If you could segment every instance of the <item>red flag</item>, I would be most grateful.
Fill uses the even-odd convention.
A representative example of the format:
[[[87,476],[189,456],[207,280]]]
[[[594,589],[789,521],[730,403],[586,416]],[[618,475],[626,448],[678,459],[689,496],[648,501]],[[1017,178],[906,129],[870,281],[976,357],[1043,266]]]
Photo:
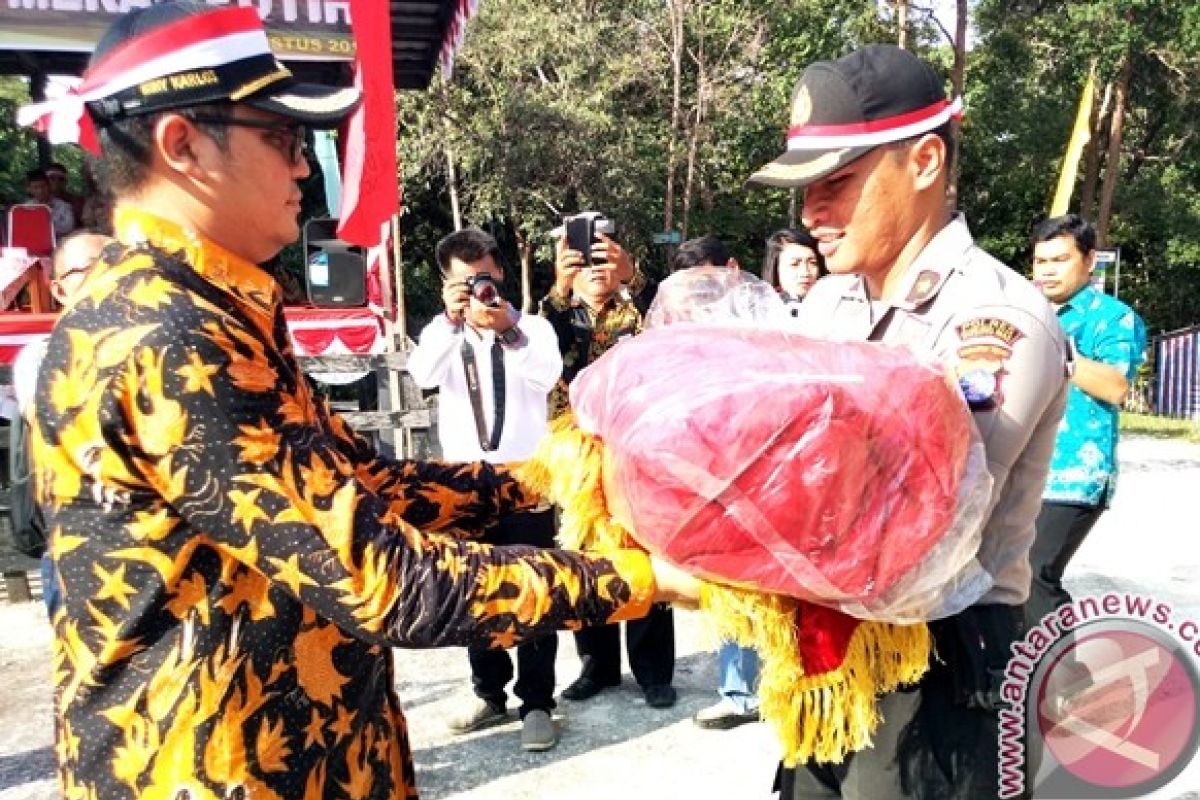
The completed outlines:
[[[390,4],[372,0],[350,0],[352,30],[356,45],[355,84],[363,93],[363,103],[350,119],[343,132],[347,139],[338,236],[343,240],[365,247],[375,246],[382,240],[384,225],[399,208],[395,140],[395,114],[391,43]]]

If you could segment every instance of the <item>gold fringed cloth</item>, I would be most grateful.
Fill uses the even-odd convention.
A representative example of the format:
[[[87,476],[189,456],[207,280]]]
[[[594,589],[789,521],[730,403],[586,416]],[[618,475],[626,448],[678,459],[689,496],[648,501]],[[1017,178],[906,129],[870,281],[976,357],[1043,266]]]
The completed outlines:
[[[774,728],[783,748],[786,767],[814,759],[821,762],[840,761],[846,754],[866,747],[879,721],[876,696],[919,679],[927,669],[932,642],[925,624],[904,625],[858,620],[835,610],[780,595],[706,582],[700,603],[720,637],[758,650],[761,662],[759,693],[762,715]],[[610,516],[603,487],[605,449],[602,440],[577,428],[569,415],[558,419],[532,459],[519,468],[520,479],[561,508],[560,541],[565,547],[600,551],[627,546],[637,540]]]

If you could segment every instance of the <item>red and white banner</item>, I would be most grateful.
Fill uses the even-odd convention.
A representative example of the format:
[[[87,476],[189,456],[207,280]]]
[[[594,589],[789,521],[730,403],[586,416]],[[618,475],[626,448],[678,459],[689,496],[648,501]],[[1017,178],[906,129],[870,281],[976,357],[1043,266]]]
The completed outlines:
[[[449,80],[452,75],[454,59],[457,52],[461,47],[465,38],[466,26],[469,19],[476,13],[478,6],[478,0],[459,0],[455,13],[443,42],[439,57],[443,80]]]
[[[346,140],[343,188],[338,235],[342,240],[365,247],[377,246],[386,236],[386,225],[399,208],[394,87],[391,45],[391,24],[389,4],[373,0],[351,0],[352,28],[356,44],[355,85],[362,91],[363,101],[345,127]]]
[[[0,312],[0,364],[10,364],[16,359],[17,355],[26,344],[46,337],[52,330],[59,315],[52,313]]]

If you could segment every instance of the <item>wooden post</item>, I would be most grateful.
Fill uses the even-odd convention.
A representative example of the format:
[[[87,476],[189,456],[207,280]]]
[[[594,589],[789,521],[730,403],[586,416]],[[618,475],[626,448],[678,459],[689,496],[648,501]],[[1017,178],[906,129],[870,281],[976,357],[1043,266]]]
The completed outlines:
[[[398,212],[392,216],[391,225],[393,248],[393,267],[396,316],[394,326],[388,332],[392,351],[408,352],[407,323],[400,222]],[[389,410],[395,412],[406,408],[401,392],[402,373],[391,370],[383,370],[379,374],[386,379],[389,405]],[[411,457],[413,453],[413,438],[410,426],[393,430],[393,439],[397,452],[397,456],[403,458]]]
[[[8,572],[3,576],[7,592],[9,603],[21,603],[28,602],[33,598],[29,585],[27,573],[23,572]]]
[[[392,216],[390,227],[393,249],[392,255],[393,269],[393,289],[395,298],[396,334],[403,340],[407,340],[406,319],[405,285],[403,273],[401,235],[398,212]]]

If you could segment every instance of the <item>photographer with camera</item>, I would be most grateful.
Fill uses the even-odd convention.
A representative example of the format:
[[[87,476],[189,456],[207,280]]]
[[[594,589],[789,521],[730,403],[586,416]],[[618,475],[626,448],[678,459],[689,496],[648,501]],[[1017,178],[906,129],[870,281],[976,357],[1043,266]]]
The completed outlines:
[[[642,330],[643,316],[632,300],[624,296],[623,285],[628,283],[634,292],[644,282],[626,250],[610,236],[614,231],[611,221],[596,212],[583,212],[565,220],[563,227],[551,232],[556,238],[556,280],[550,292],[539,304],[539,313],[548,320],[556,333],[564,369],[550,397],[551,419],[569,410],[568,386],[578,373],[622,340]],[[672,609],[666,604],[656,604],[647,616],[626,625],[626,648],[631,670],[650,708],[668,708],[677,701],[672,683],[674,660],[674,630]],[[574,634],[582,666],[581,675],[562,692],[564,700],[583,701],[621,682],[620,631],[617,623],[578,631]]]
[[[479,229],[466,229],[446,236],[436,247],[436,260],[445,280],[442,295],[446,310],[426,326],[409,358],[408,369],[418,386],[439,389],[438,433],[444,459],[455,461],[487,461],[496,464],[526,459],[547,429],[547,396],[563,369],[554,332],[548,321],[536,316],[522,316],[499,292],[504,276],[496,239]],[[553,634],[517,645],[517,681],[512,691],[521,700],[522,748],[528,751],[544,751],[556,745],[557,733],[552,718],[557,637]],[[461,734],[504,722],[507,718],[505,687],[513,677],[513,664],[506,649],[474,646],[467,648],[476,699],[449,727]],[[504,516],[486,538],[489,543],[503,545],[519,544],[553,548],[555,531],[552,509],[547,508]]]

